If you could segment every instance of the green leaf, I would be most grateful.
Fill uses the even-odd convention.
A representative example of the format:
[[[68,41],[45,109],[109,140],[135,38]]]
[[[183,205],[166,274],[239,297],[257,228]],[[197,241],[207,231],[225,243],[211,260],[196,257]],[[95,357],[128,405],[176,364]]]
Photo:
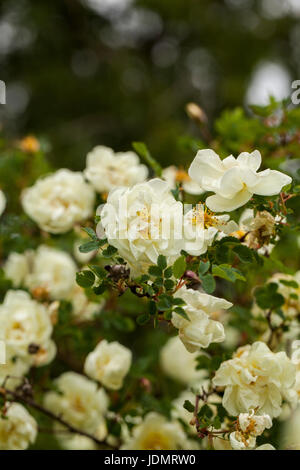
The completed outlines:
[[[209,270],[210,266],[210,262],[208,261],[206,262],[200,261],[199,268],[198,270],[199,276],[204,275]]]
[[[252,250],[245,246],[240,244],[233,247],[233,251],[238,257],[242,262],[247,263],[251,263],[253,260],[253,254]]]
[[[174,287],[174,281],[170,280],[172,279],[168,279],[164,282],[164,286],[167,291],[172,290]]]
[[[199,419],[201,417],[211,418],[213,416],[213,412],[211,408],[206,404],[204,404],[200,410],[198,414]]]
[[[214,277],[210,274],[206,274],[208,275],[202,276],[200,277],[203,289],[209,294],[210,294],[214,291],[216,287],[216,283]]]
[[[183,318],[189,321],[190,321],[190,320],[184,309],[181,307],[175,307],[174,312],[179,315]]]
[[[157,305],[158,310],[163,311],[165,311],[171,308],[172,306],[172,298],[171,296],[161,295],[158,300]]]
[[[154,172],[156,176],[161,177],[162,173],[162,169],[158,162],[153,158],[148,149],[145,143],[141,142],[133,142],[132,145],[134,149],[141,157],[145,162]]]
[[[158,267],[162,269],[163,271],[166,267],[167,269],[167,261],[165,256],[161,255],[159,255],[157,259],[157,263]]]
[[[278,286],[276,283],[269,283],[264,286],[256,288],[254,293],[258,306],[263,309],[269,309],[273,310],[279,308],[283,305],[285,301],[283,296],[277,292]]]
[[[171,277],[172,277],[173,271],[171,266],[169,267],[166,269],[165,269],[164,273],[164,277],[167,279]]]
[[[195,408],[193,404],[188,400],[185,400],[183,406],[183,408],[187,410],[189,412],[193,413]]]
[[[84,288],[92,287],[95,281],[95,276],[92,271],[86,270],[82,270],[84,271],[77,272],[76,275],[76,281],[78,285]]]
[[[246,278],[235,268],[234,268],[227,264],[224,264],[220,265],[213,265],[212,272],[213,275],[224,279],[230,282],[234,282],[238,279],[241,280],[246,281]]]
[[[175,278],[180,279],[183,275],[185,273],[186,267],[186,260],[184,255],[177,259],[173,265],[173,273],[175,277]]]
[[[152,265],[154,266],[150,266],[148,270],[148,273],[153,276],[162,276],[162,269],[158,266]]]
[[[94,272],[94,273],[97,277],[101,279],[105,279],[106,278],[108,273],[107,272],[105,269],[97,265],[88,265],[89,269]]]
[[[96,240],[98,239],[97,235],[93,229],[89,227],[84,227],[83,230],[89,235],[92,240]]]
[[[114,256],[117,253],[118,249],[111,245],[109,245],[106,249],[102,251],[102,256],[106,258],[110,258]]]
[[[290,287],[297,289],[299,286],[297,282],[293,280],[288,280],[280,279],[279,282],[284,285]]]
[[[156,304],[156,302],[151,300],[149,303],[149,314],[151,315],[155,315],[157,311]]]
[[[94,241],[90,241],[79,246],[79,251],[82,253],[87,253],[96,250],[98,250],[100,245],[98,240],[92,240]]]
[[[136,321],[140,326],[144,325],[149,322],[149,321],[151,318],[150,314],[146,313],[144,314],[143,314],[137,317]]]

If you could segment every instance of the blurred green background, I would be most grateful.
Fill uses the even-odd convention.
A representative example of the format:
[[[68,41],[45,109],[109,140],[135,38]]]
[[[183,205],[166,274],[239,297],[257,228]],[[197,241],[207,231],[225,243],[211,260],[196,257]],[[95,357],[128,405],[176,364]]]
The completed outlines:
[[[271,92],[279,99],[290,95],[291,82],[300,77],[300,0],[50,0],[46,1],[22,0],[0,0],[0,79],[5,81],[7,86],[7,104],[0,106],[0,121],[6,135],[16,139],[31,132],[50,143],[50,159],[55,166],[82,169],[87,152],[96,144],[108,145],[117,150],[129,149],[133,140],[145,141],[156,158],[163,164],[182,163],[186,155],[178,146],[176,136],[188,134],[198,135],[197,127],[186,117],[185,104],[191,101],[198,103],[208,115],[210,126],[224,108],[244,105],[247,101],[263,103]]]

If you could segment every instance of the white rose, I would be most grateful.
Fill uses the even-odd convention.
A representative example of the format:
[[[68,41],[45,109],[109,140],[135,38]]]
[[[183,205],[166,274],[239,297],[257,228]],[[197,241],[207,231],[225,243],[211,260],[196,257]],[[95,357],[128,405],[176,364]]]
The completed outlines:
[[[185,384],[191,384],[202,378],[205,372],[201,370],[196,370],[197,363],[196,358],[199,354],[197,352],[193,353],[189,353],[178,336],[175,336],[167,341],[167,342],[160,351],[160,363],[163,370],[166,375],[175,380]]]
[[[44,406],[51,411],[61,416],[68,423],[80,429],[96,435],[98,429],[104,425],[104,416],[108,407],[108,398],[104,390],[98,388],[96,383],[79,374],[72,372],[66,372],[57,378],[54,382],[60,393],[53,391],[46,393],[44,400]]]
[[[267,413],[271,418],[279,416],[281,411],[282,399],[288,396],[294,385],[296,372],[295,366],[287,356],[285,352],[273,353],[264,342],[255,342],[254,344],[239,348],[233,359],[223,362],[220,367],[216,372],[213,382],[215,386],[225,387],[225,392],[223,398],[223,405],[230,415],[236,416],[240,413],[247,412],[252,409],[258,409],[259,414]]]
[[[242,206],[248,202],[254,194],[268,196],[272,196],[278,194],[284,186],[291,183],[292,178],[278,171],[268,169],[258,173],[257,172],[261,164],[261,156],[260,152],[256,150],[252,153],[242,152],[236,159],[231,155],[223,160],[212,150],[208,149],[198,151],[198,152],[190,167],[189,172],[190,177],[199,184],[204,190],[216,193],[205,200],[208,208],[216,212],[232,211]]]
[[[27,251],[26,253],[22,254],[14,252],[10,253],[3,267],[4,272],[7,279],[11,280],[14,288],[19,287],[23,285],[25,286],[25,280],[29,272],[29,266],[28,255],[32,251]]]
[[[265,429],[270,429],[272,426],[272,420],[269,415],[265,414],[259,415],[255,415],[253,410],[249,413],[241,413],[238,418],[238,423],[240,428],[243,433],[250,434],[256,437],[261,435]]]
[[[176,183],[180,184],[185,192],[194,195],[199,195],[203,193],[203,189],[194,181],[190,177],[186,171],[179,169],[175,166],[169,166],[162,171],[162,178],[169,184],[170,188],[175,189],[176,187]]]
[[[41,244],[35,252],[28,255],[29,268],[27,276],[25,278],[25,286],[33,291],[34,289],[39,288],[45,289],[51,299],[56,300],[64,299],[69,295],[71,290],[74,286],[75,282],[77,267],[71,256],[67,253],[57,249],[42,245]]]
[[[184,286],[177,291],[174,297],[183,299],[187,304],[182,307],[189,318],[189,321],[173,311],[171,323],[179,330],[179,336],[184,345],[189,352],[194,352],[202,348],[207,348],[211,343],[224,341],[225,337],[224,329],[223,325],[219,322],[211,319],[210,315],[222,308],[227,309],[231,307],[231,303],[223,299],[212,296],[202,292],[188,289]]]
[[[109,343],[105,340],[102,340],[92,352],[88,354],[84,366],[85,373],[90,377],[102,383],[106,387],[113,390],[117,390],[121,388],[123,384],[123,381],[130,368],[132,359],[132,354],[130,350],[116,341]]]
[[[0,216],[2,215],[5,209],[6,205],[6,198],[2,190],[0,190]]]
[[[32,299],[28,293],[20,290],[15,292],[11,290],[7,292],[2,305],[0,305],[0,331],[2,331],[4,340],[7,346],[15,356],[19,356],[23,360],[31,365],[43,365],[52,361],[56,352],[55,343],[51,340],[52,326],[47,310],[43,305]],[[37,347],[37,351],[33,354],[30,353],[30,347]]]
[[[93,214],[95,198],[94,191],[90,185],[84,181],[82,173],[78,172],[73,172],[67,169],[61,169],[53,174],[37,180],[33,186],[24,190],[21,199],[24,211],[38,224],[41,229],[54,234],[68,232],[77,222],[81,222]]]
[[[229,220],[230,216],[226,214],[225,215],[217,216],[206,209],[202,204],[198,204],[196,207],[186,213],[184,217],[184,250],[191,255],[196,256],[206,253],[209,246],[211,246],[217,235],[220,237],[230,234],[238,228],[237,224],[233,221]]]
[[[168,259],[169,265],[177,259],[183,246],[182,235],[182,204],[176,200],[171,193],[167,183],[159,179],[153,179],[148,182],[139,184],[129,189],[121,188],[113,191],[108,195],[107,203],[103,208],[101,214],[101,224],[96,231],[103,229],[110,244],[117,248],[120,256],[126,260],[129,265],[132,277],[147,271],[149,266],[156,263],[159,254],[165,255]],[[177,233],[177,226],[181,233]]]
[[[154,412],[150,412],[144,419],[142,423],[134,427],[132,432],[132,436],[122,447],[123,450],[177,450],[186,448],[186,436],[178,422],[174,421],[169,421],[163,416]]]
[[[7,411],[5,416],[0,416],[0,450],[23,450],[27,449],[29,445],[34,443],[37,435],[37,424],[35,420],[22,405],[15,403],[7,403]]]
[[[133,151],[115,153],[112,149],[104,146],[96,146],[87,156],[86,168],[84,172],[85,176],[97,192],[108,192],[117,187],[124,186],[129,187],[141,182],[145,181],[148,175],[148,171],[147,167],[139,162],[139,157]]]
[[[72,304],[73,310],[73,314],[79,322],[84,321],[88,321],[93,320],[94,316],[101,311],[105,303],[105,299],[101,299],[99,303],[93,302],[89,300],[85,293],[85,290],[78,285],[74,284],[73,288],[65,300],[69,300]]]

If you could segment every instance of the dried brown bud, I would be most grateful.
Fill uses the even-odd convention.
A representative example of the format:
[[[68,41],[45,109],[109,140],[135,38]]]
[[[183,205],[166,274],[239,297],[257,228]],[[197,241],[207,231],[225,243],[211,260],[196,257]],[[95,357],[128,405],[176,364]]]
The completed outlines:
[[[191,102],[186,105],[186,112],[190,119],[194,120],[195,121],[199,124],[204,125],[202,124],[207,124],[208,119],[206,114],[201,107],[196,104],[196,103]]]

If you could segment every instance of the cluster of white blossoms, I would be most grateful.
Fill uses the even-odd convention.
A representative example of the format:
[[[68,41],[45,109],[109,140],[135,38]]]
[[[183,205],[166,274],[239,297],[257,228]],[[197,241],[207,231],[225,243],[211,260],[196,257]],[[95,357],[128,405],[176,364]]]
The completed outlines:
[[[216,237],[247,231],[247,244],[259,248],[258,244],[265,244],[274,234],[274,225],[278,222],[264,212],[250,220],[248,216],[240,221],[241,227],[231,220],[228,214],[218,216],[208,210],[201,204],[185,212],[182,203],[174,198],[170,191],[177,173],[168,169],[163,175],[166,181],[158,178],[126,188],[118,188],[108,194],[107,204],[102,208],[98,236],[105,236],[110,244],[117,248],[130,267],[132,277],[148,271],[149,265],[155,263],[159,254],[166,256],[170,264],[184,250],[195,257],[205,253]],[[216,194],[205,199],[205,205],[214,212],[231,211],[246,204],[254,194],[265,195],[274,195],[279,193],[283,187],[291,182],[291,177],[274,170],[257,171],[261,164],[261,154],[257,151],[241,154],[235,159],[232,155],[222,160],[210,149],[199,151],[189,169],[190,183],[198,184],[204,191],[212,191]],[[178,176],[182,183],[184,178]]]
[[[81,375],[74,372],[66,372],[61,375],[54,381],[57,391],[51,391],[47,392],[44,398],[44,407],[62,418],[68,423],[79,429],[87,432],[93,435],[100,440],[105,438],[107,432],[105,416],[109,405],[109,400],[104,390],[98,388],[96,383]],[[72,445],[72,437],[69,436],[66,442],[68,446]],[[60,433],[58,432],[56,437],[59,439]],[[59,431],[61,428],[55,428]]]
[[[225,337],[224,327],[221,323],[212,319],[210,315],[216,311],[222,309],[228,309],[233,305],[224,299],[215,297],[206,293],[189,289],[184,286],[175,293],[174,297],[179,298],[185,301],[183,308],[188,318],[184,318],[173,311],[171,322],[179,331],[179,336],[188,352],[194,352],[202,348],[206,348],[212,343],[218,343],[224,341]]]
[[[0,306],[0,327],[7,349],[8,356],[6,361],[10,362],[15,356],[22,362],[30,366],[39,366],[47,364],[52,361],[56,353],[56,347],[51,338],[53,329],[49,314],[45,306],[31,298],[27,292],[19,290],[17,291],[9,290],[6,294],[3,302]]]
[[[110,148],[98,145],[87,156],[85,171],[78,172],[62,169],[39,179],[21,194],[21,204],[26,214],[46,233],[63,234],[72,230],[76,238],[73,255],[79,263],[86,264],[96,253],[79,253],[78,225],[94,216],[97,192],[107,201],[101,209],[97,235],[116,248],[130,269],[130,280],[149,271],[149,267],[157,264],[158,256],[163,254],[169,267],[185,252],[191,257],[204,255],[216,240],[228,235],[237,237],[245,244],[263,254],[270,252],[276,239],[276,225],[284,222],[265,211],[256,213],[247,208],[237,224],[228,213],[246,204],[255,194],[269,196],[278,194],[292,179],[281,172],[268,169],[260,172],[261,156],[259,152],[241,153],[236,159],[231,155],[223,160],[212,150],[199,150],[187,173],[173,165],[163,170],[161,177],[148,180],[148,169],[134,152],[115,152]],[[207,398],[197,404],[201,407],[206,402],[216,417],[220,393],[224,392],[222,404],[229,414],[237,418],[235,431],[231,432],[226,445],[233,449],[271,449],[269,445],[256,447],[256,438],[272,426],[272,419],[281,415],[283,400],[294,404],[300,394],[300,359],[289,359],[284,352],[273,353],[262,341],[240,348],[231,360],[223,362],[213,378],[214,391],[205,371],[197,369],[197,356],[202,348],[225,341],[224,327],[218,313],[233,306],[227,300],[188,288],[180,282],[176,287],[175,298],[183,300],[181,314],[173,311],[170,322],[178,331],[178,335],[167,342],[160,352],[160,365],[164,373],[187,387],[172,403],[171,419],[152,411],[121,430],[122,449],[139,450],[174,450],[198,448],[195,438],[198,431],[191,419],[191,414],[183,405],[186,400],[192,401],[195,396],[190,389],[202,391]],[[53,327],[60,300],[71,302],[76,319],[89,320],[102,309],[104,299],[96,303],[89,300],[84,291],[75,281],[78,267],[71,254],[45,244],[56,240],[43,232],[44,243],[35,250],[11,253],[3,265],[5,276],[12,281],[13,288],[22,290],[9,290],[0,306],[0,338],[6,344],[6,363],[0,366],[0,382],[14,389],[30,368],[48,364],[55,358],[56,346],[52,339]],[[65,372],[54,381],[54,388],[45,393],[44,407],[79,430],[109,442],[107,423],[109,403],[108,392],[121,390],[132,363],[132,351],[118,342],[102,339],[86,357],[83,368],[85,376],[74,372]],[[22,405],[6,403],[5,416],[0,416],[0,449],[25,449],[35,441],[38,425]],[[268,282],[276,282],[286,302],[282,308],[285,316],[296,317],[300,310],[300,272],[293,276],[275,274]],[[58,422],[52,429],[64,449],[95,449],[95,441],[83,435],[71,434]],[[187,209],[182,200],[185,192],[193,196],[213,192],[204,201]],[[6,208],[6,198],[0,189],[0,217]],[[171,190],[180,187],[178,194]]]
[[[213,150],[205,149],[198,152],[190,167],[189,172],[190,177],[195,181],[206,191],[211,191],[216,193],[206,199],[206,204],[208,208],[215,212],[219,212],[232,211],[246,204],[254,194],[265,196],[270,196],[278,194],[283,187],[291,183],[292,178],[278,171],[269,169],[259,172],[257,172],[261,164],[261,154],[256,149],[253,153],[243,152],[236,159],[231,155],[222,160]]]
[[[0,450],[23,450],[27,449],[29,445],[34,443],[37,435],[37,424],[35,420],[27,411],[23,406],[17,403],[12,403],[6,402],[6,413],[0,416]]]
[[[33,186],[25,189],[22,194],[21,199],[22,205],[25,213],[35,221],[41,229],[54,234],[64,233],[72,229],[75,223],[81,222],[92,216],[94,211],[95,195],[93,188],[85,181],[82,173],[73,171],[66,169],[60,169],[55,173],[37,180]]]
[[[246,450],[255,449],[256,445],[256,437],[262,435],[265,429],[270,429],[272,426],[272,420],[269,415],[265,414],[259,415],[255,415],[254,410],[249,413],[241,413],[238,418],[237,423],[237,431],[230,433],[230,444],[234,450]],[[264,445],[264,450],[271,450],[272,446],[268,445]]]
[[[252,409],[257,409],[259,414],[267,414],[272,418],[277,417],[281,414],[281,409],[283,399],[288,401],[294,399],[294,386],[296,375],[296,367],[284,352],[273,353],[264,342],[256,342],[250,345],[239,348],[233,359],[223,362],[217,371],[213,380],[213,384],[218,387],[224,387],[223,405],[230,415],[236,416],[240,413],[248,412]]]
[[[61,250],[44,245],[40,245],[36,250],[28,250],[22,254],[14,252],[10,254],[3,267],[6,277],[11,280],[15,289],[20,287],[29,289],[34,297],[49,300],[67,300],[71,302],[73,307],[73,314],[80,320],[92,319],[94,313],[101,310],[103,302],[97,303],[89,301],[81,287],[75,282],[77,268],[76,264],[71,256],[67,253]]]
[[[92,185],[95,190],[100,193],[106,193],[113,189],[121,186],[130,187],[147,179],[148,173],[147,167],[139,162],[139,158],[133,151],[123,152],[115,152],[110,148],[103,146],[96,146],[87,156],[86,167],[84,174],[86,178]]]
[[[87,375],[93,379],[96,380],[109,389],[114,390],[118,390],[122,387],[124,379],[130,368],[132,359],[132,354],[130,350],[116,341],[109,343],[106,340],[102,340],[92,352],[88,354],[84,366],[84,370]]]

